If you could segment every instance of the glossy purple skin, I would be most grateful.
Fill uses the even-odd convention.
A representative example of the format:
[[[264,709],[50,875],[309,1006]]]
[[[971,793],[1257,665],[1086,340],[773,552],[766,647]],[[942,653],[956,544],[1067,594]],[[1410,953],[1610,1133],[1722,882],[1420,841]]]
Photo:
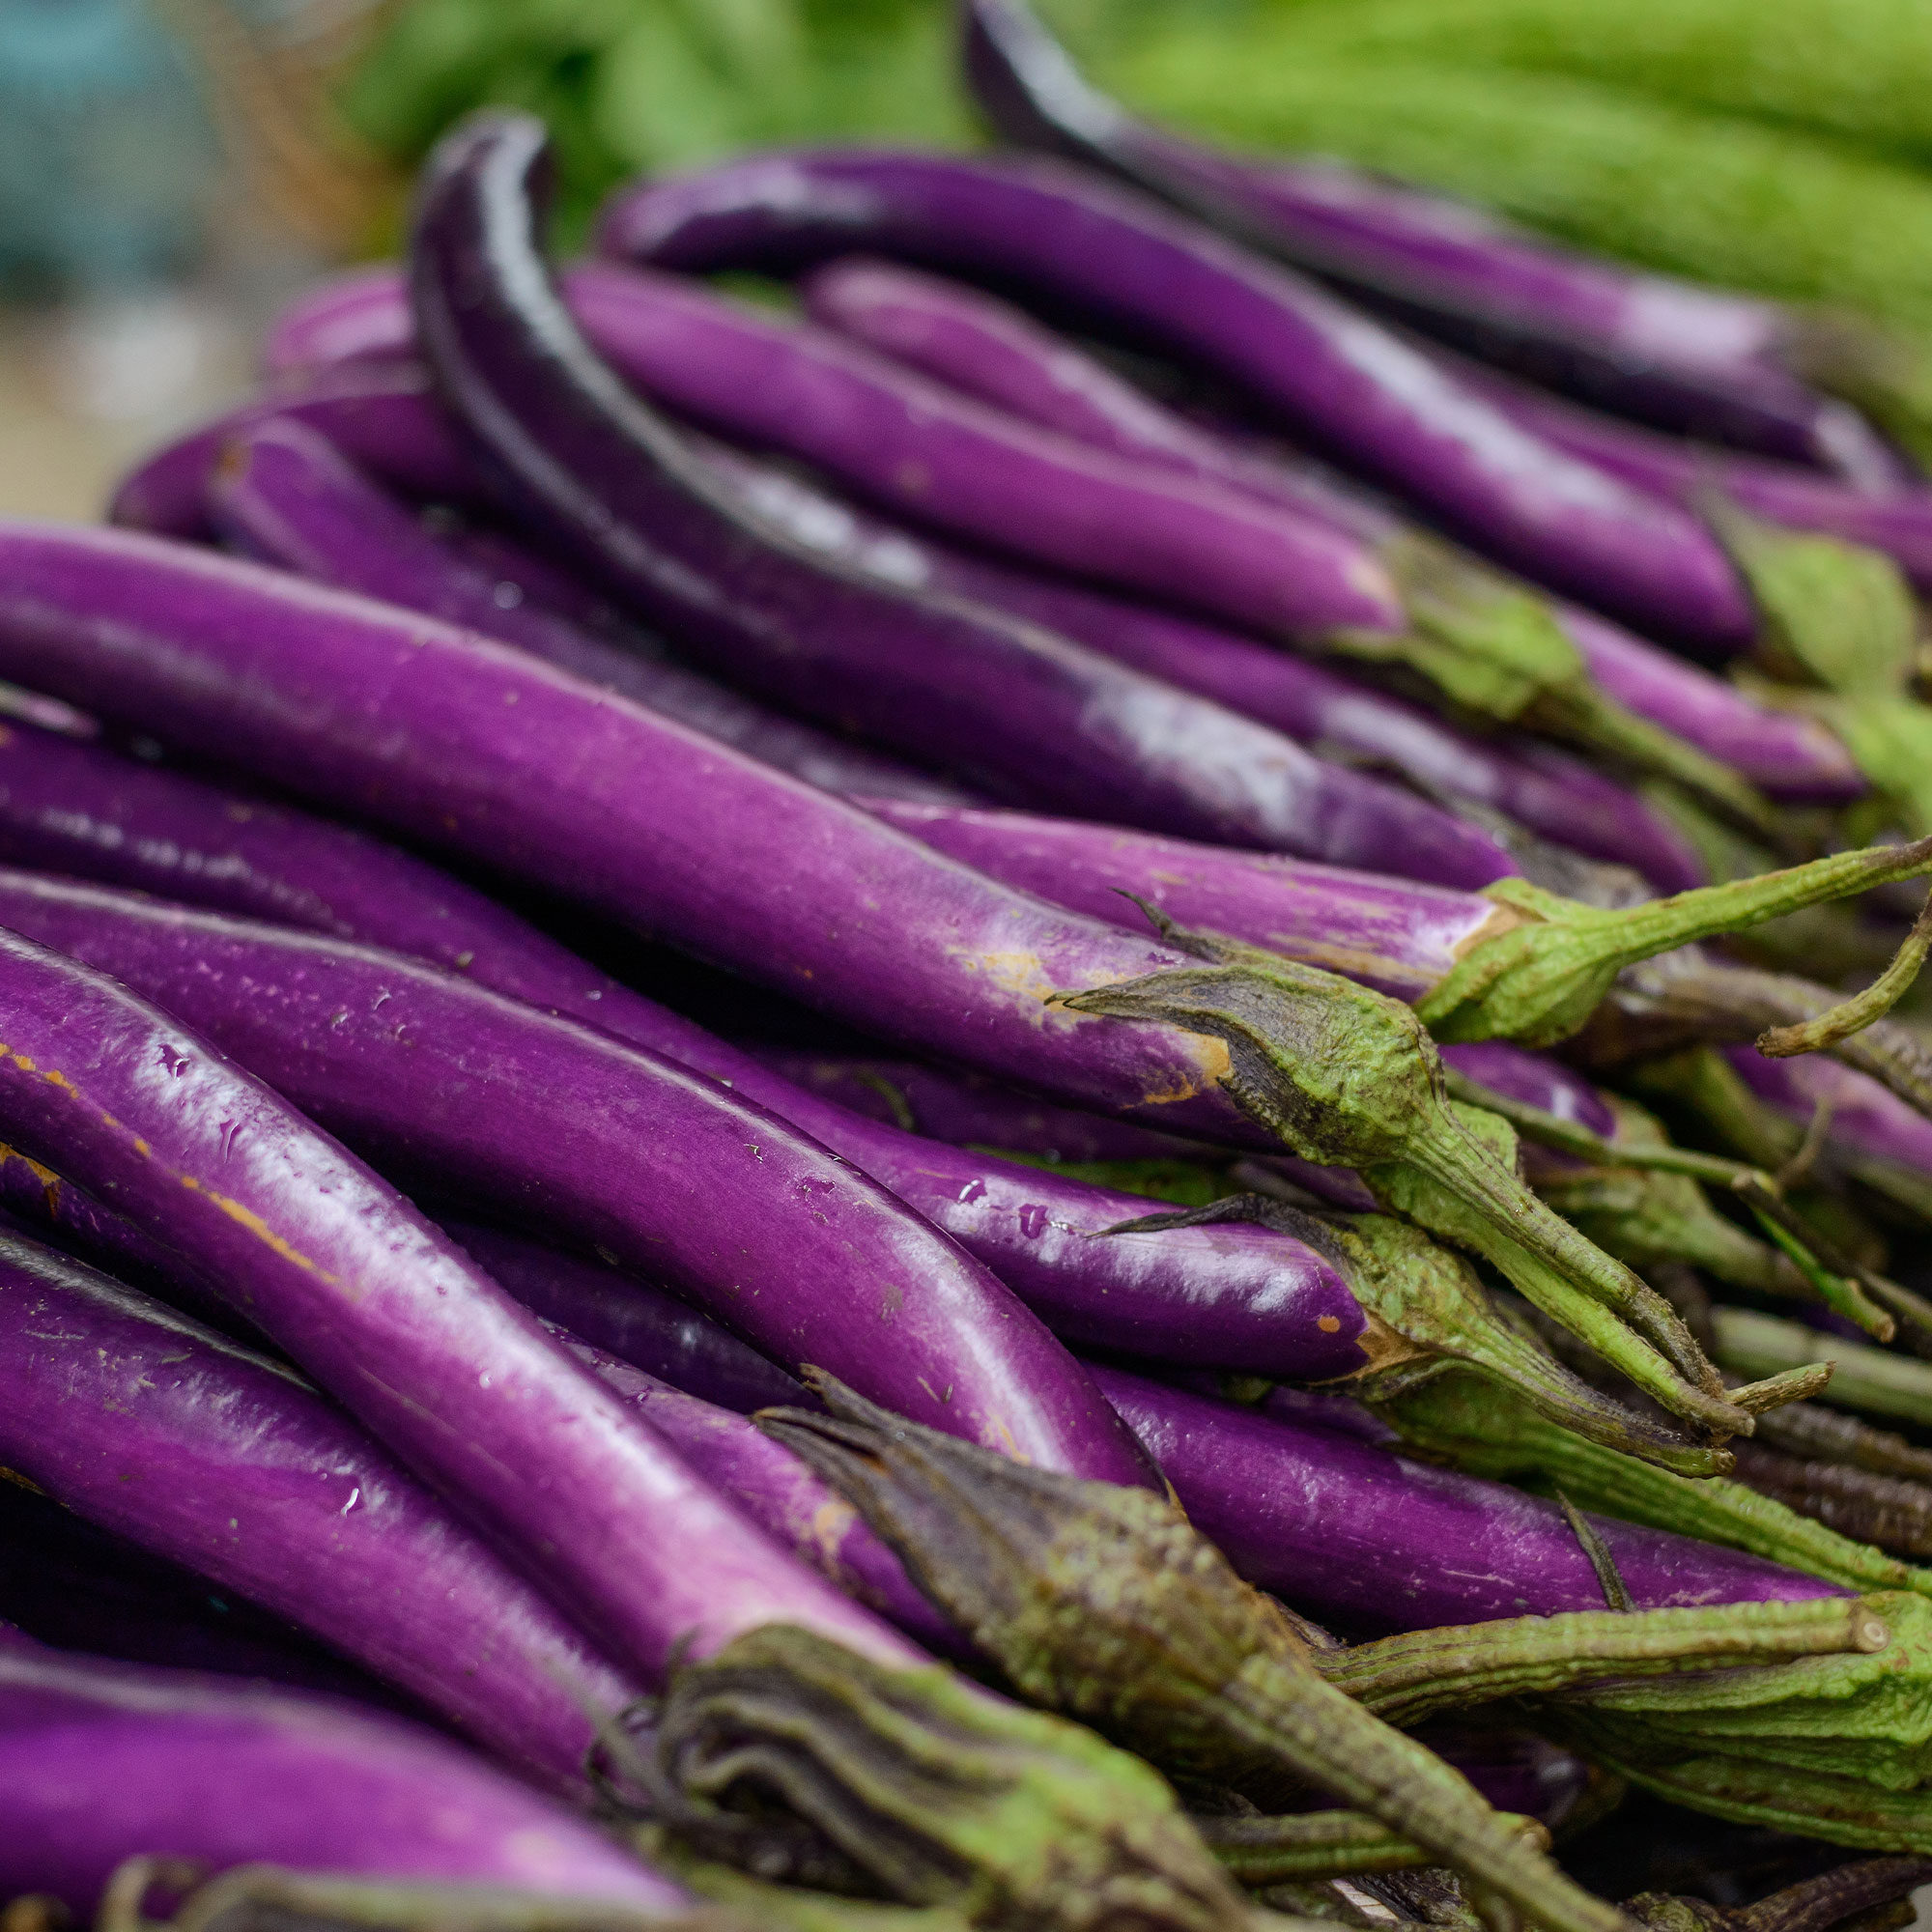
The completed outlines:
[[[642,1692],[587,1644],[535,1590],[346,1417],[291,1372],[88,1269],[24,1240],[0,1239],[0,1463],[82,1517],[280,1613],[443,1716],[490,1751],[559,1789],[582,1794],[582,1764],[600,1716],[616,1712]]]
[[[604,1901],[639,1913],[690,1911],[690,1896],[595,1830],[470,1753],[423,1728],[346,1704],[192,1673],[116,1663],[13,1640],[0,1642],[0,1895],[51,1892],[82,1919],[90,1918],[111,1874],[128,1857],[159,1854],[198,1861],[212,1872],[259,1861],[310,1872],[511,1888]]]
[[[655,1679],[681,1641],[704,1656],[743,1632],[775,1621],[796,1621],[895,1662],[909,1656],[902,1640],[760,1539],[506,1295],[393,1190],[262,1084],[119,983],[12,931],[0,930],[0,1006],[7,1011],[6,1054],[0,1057],[0,1127],[14,1143],[174,1246],[409,1466],[542,1566],[622,1663]]]
[[[514,643],[593,684],[618,693],[825,789],[958,802],[964,795],[895,761],[768,711],[709,679],[640,650],[623,649],[524,595],[520,583],[472,564],[433,536],[406,508],[358,472],[321,435],[297,421],[273,418],[230,441],[210,482],[210,515],[219,534],[249,555],[338,588],[358,592]]]
[[[225,1303],[178,1251],[143,1233],[129,1221],[11,1147],[0,1148],[0,1208],[37,1240],[43,1241],[210,1325],[247,1340],[257,1332]]]
[[[1015,285],[1199,363],[1257,397],[1350,466],[1383,480],[1527,574],[1640,624],[1714,647],[1741,647],[1754,632],[1750,607],[1722,551],[1691,516],[1633,490],[1523,430],[1440,361],[1306,280],[1143,198],[1053,160],[963,158],[897,152],[825,151],[772,155],[618,193],[605,213],[600,242],[606,253],[680,270],[795,265],[863,249]]]
[[[692,1396],[738,1414],[784,1404],[810,1406],[813,1400],[796,1380],[709,1317],[658,1286],[597,1262],[579,1259],[506,1232],[470,1223],[446,1220],[440,1224],[493,1279],[548,1323]]]
[[[735,440],[774,448],[810,462],[891,509],[1043,564],[1212,611],[1265,632],[1314,636],[1340,625],[1394,633],[1406,622],[1399,595],[1380,563],[1360,545],[1284,506],[1266,506],[1212,481],[1163,474],[995,411],[827,330],[754,312],[681,278],[604,265],[578,269],[570,278],[571,306],[599,351],[629,381],[669,409]]]
[[[1867,476],[1881,486],[1900,474],[1899,461],[1853,411],[1819,396],[1777,365],[1780,315],[1773,304],[1637,272],[1550,245],[1469,205],[1429,195],[1333,161],[1266,161],[1226,153],[1138,121],[1088,85],[1030,14],[1009,0],[970,0],[964,65],[977,100],[1008,140],[1106,167],[1210,220],[1225,214],[1234,233],[1453,340],[1680,433],[1699,434]]]
[[[16,873],[0,875],[0,920],[135,987],[385,1169],[572,1239],[668,1282],[782,1363],[816,1363],[894,1410],[1036,1463],[1094,1479],[1132,1483],[1144,1475],[1135,1448],[1070,1356],[998,1281],[876,1183],[761,1108],[684,1066],[396,955]]]
[[[1320,1618],[1384,1631],[1605,1608],[1602,1586],[1559,1506],[1502,1484],[1424,1465],[1343,1434],[1198,1396],[1098,1367],[1095,1377],[1159,1464],[1195,1525],[1252,1581]],[[1591,1516],[1638,1608],[1757,1601],[1804,1601],[1846,1593],[1770,1561],[1690,1538]]]
[[[1932,1176],[1932,1122],[1868,1076],[1819,1054],[1770,1060],[1748,1045],[1725,1049],[1727,1059],[1757,1096],[1796,1122],[1808,1125],[1820,1101],[1831,1103],[1830,1142]]]
[[[1471,1080],[1508,1097],[1531,1105],[1605,1138],[1614,1138],[1617,1118],[1591,1083],[1551,1058],[1498,1040],[1445,1045],[1441,1050],[1445,1063]]]
[[[1569,605],[1558,607],[1559,619],[1600,688],[1634,713],[1657,723],[1733,768],[1775,798],[1841,803],[1861,796],[1868,786],[1846,746],[1819,721],[1795,712],[1779,712],[1752,703],[1729,685],[1697,667],[1656,648],[1593,612]]]
[[[1427,794],[1475,800],[1550,840],[1589,857],[1634,867],[1663,894],[1708,883],[1702,866],[1688,841],[1638,798],[1565,753],[1537,745],[1492,745],[1457,731],[1420,708],[1313,663],[1170,611],[1128,604],[1075,584],[1032,576],[990,562],[920,545],[932,563],[932,586],[975,597],[1102,650],[1148,673],[1230,706],[1315,749],[1398,771]],[[1435,884],[1466,882],[1436,875]]]
[[[1315,852],[1334,862],[1394,863],[1479,883],[1512,867],[1492,840],[1402,790],[1314,758],[1290,739],[1109,659],[980,607],[912,591],[836,566],[750,516],[684,440],[599,361],[565,310],[537,249],[531,184],[546,148],[541,126],[524,116],[487,116],[451,140],[423,192],[412,250],[412,305],[418,336],[452,408],[480,439],[527,516],[641,612],[738,682],[789,708],[1029,800],[1244,845]]]
[[[1526,429],[1658,498],[1691,503],[1699,492],[1717,487],[1747,511],[1797,528],[1819,531],[1889,554],[1920,588],[1932,587],[1932,490],[1922,487],[1884,496],[1867,495],[1797,468],[1682,442],[1592,412],[1503,377],[1486,374],[1481,382],[1497,409]]]
[[[804,298],[813,315],[935,376],[1032,421],[1138,460],[1164,463],[1312,514],[1374,542],[1402,527],[1365,494],[1347,492],[1312,469],[1257,455],[1161,405],[1075,346],[1017,309],[974,288],[889,264],[854,259],[831,264],[806,279]],[[1760,708],[1723,682],[1576,606],[1559,606],[1556,613],[1603,690],[1635,713],[1680,735],[1776,794],[1831,798],[1857,796],[1864,783],[1842,745],[1816,721]],[[1547,836],[1588,849],[1520,801],[1512,814]],[[1293,733],[1293,724],[1264,710],[1257,714]],[[1069,624],[1069,635],[1094,642]]]
[[[1244,853],[1074,820],[1009,811],[922,807],[880,801],[874,808],[881,817],[1002,880],[1102,919],[1129,922],[1136,916],[1123,892],[1148,899],[1186,926],[1221,932],[1347,976],[1411,1002],[1426,993],[1499,913],[1495,903],[1479,895],[1266,855]]]
[[[857,809],[497,643],[259,567],[126,531],[0,523],[0,672],[262,775],[310,799],[346,808],[609,912],[911,1050],[966,1065],[1070,1102],[1240,1146],[1268,1145],[1217,1083],[1226,1056],[1219,1042],[1156,1024],[1124,1025],[1046,1007],[1045,997],[1180,963],[1180,955],[998,885]]]
[[[903,1630],[923,1646],[939,1654],[962,1654],[966,1648],[958,1633],[916,1587],[899,1560],[850,1505],[790,1451],[769,1437],[750,1418],[705,1401],[591,1348],[579,1354],[620,1397],[638,1409],[719,1492],[728,1497],[781,1547]]]
[[[198,541],[213,538],[206,503],[206,487],[224,447],[235,436],[268,420],[292,419],[316,430],[350,458],[409,495],[436,500],[469,500],[480,488],[474,466],[435,399],[433,384],[418,363],[400,362],[351,362],[295,377],[198,429],[164,445],[130,471],[117,487],[108,508],[111,521],[124,526]]]
[[[685,279],[592,262],[568,269],[559,279],[572,316],[600,355],[658,403],[721,434],[808,459],[888,507],[1038,562],[1208,609],[1264,630],[1313,634],[1341,624],[1392,632],[1405,622],[1396,589],[1374,557],[1284,495],[1267,511],[1204,469],[1193,472],[1198,489],[1113,460],[1089,439],[1048,435],[1024,412],[987,409],[951,384],[921,380],[901,360],[869,353],[839,334],[746,308]],[[316,351],[326,355],[354,340],[360,355],[377,345],[377,285],[358,276],[357,308],[365,326],[352,338],[323,327]],[[415,351],[399,277],[393,316],[379,341],[385,354]],[[327,317],[333,292],[326,286],[314,309],[284,318],[282,335],[301,339],[310,314]]]
[[[20,730],[0,734],[0,850],[37,868],[89,876],[435,960],[483,985],[584,1022],[717,1079],[846,1157],[956,1239],[1048,1320],[1096,1346],[1224,1364],[1258,1349],[1286,1375],[1345,1375],[1359,1367],[1360,1312],[1331,1270],[1296,1242],[1259,1229],[1178,1230],[1100,1240],[1088,1234],[1151,1211],[1151,1203],[957,1151],[863,1119],[796,1086],[686,1020],[607,980],[503,910],[419,861],[288,809],[256,807],[165,769],[131,765],[104,752]],[[630,1358],[581,1307],[568,1312],[538,1310]],[[1181,1146],[1128,1124],[1089,1118],[1093,1128]],[[648,1254],[642,1271],[661,1276]]]

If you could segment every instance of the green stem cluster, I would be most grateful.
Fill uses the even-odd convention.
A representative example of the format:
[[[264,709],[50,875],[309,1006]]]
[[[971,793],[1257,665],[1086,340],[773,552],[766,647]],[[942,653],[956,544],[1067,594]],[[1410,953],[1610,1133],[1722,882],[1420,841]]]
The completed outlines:
[[[1932,1575],[1846,1537],[1743,1484],[1720,1478],[1690,1481],[1552,1426],[1502,1392],[1466,1375],[1453,1374],[1376,1406],[1416,1452],[1477,1475],[1560,1492],[1583,1509],[1744,1550],[1855,1591],[1910,1591],[1932,1597]]]
[[[1530,1300],[1575,1333],[1666,1408],[1718,1435],[1749,1434],[1748,1406],[1732,1399],[1675,1312],[1628,1266],[1606,1254],[1537,1199],[1516,1175],[1514,1133],[1500,1118],[1451,1101],[1439,1056],[1418,1013],[1402,1003],[1321,970],[1162,923],[1169,942],[1221,963],[1170,970],[1064,998],[1071,1009],[1131,1020],[1158,1020],[1225,1040],[1231,1060],[1224,1083],[1238,1105],[1299,1157],[1323,1165],[1353,1167],[1384,1208],[1489,1260]],[[1776,1389],[1764,1392],[1762,1406],[1789,1396]]]
[[[1453,1769],[1325,1681],[1308,1645],[1269,1601],[1247,1586],[1168,1498],[1031,1468],[889,1414],[821,1376],[813,1380],[830,1412],[768,1411],[762,1424],[844,1493],[898,1554],[922,1587],[1031,1702],[1082,1718],[1175,1773],[1229,1787],[1266,1806],[1311,1784],[1419,1845],[1554,1932],[1620,1932],[1616,1912],[1573,1886]]]

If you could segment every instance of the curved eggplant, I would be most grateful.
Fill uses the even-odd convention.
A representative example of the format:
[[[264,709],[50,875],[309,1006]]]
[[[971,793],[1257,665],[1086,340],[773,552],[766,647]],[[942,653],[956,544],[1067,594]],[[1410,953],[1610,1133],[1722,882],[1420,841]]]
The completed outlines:
[[[601,1720],[628,1705],[644,1688],[612,1668],[517,1574],[298,1376],[26,1240],[0,1235],[0,1463],[79,1515],[277,1612],[437,1711],[493,1753],[581,1798],[583,1762]]]
[[[1436,359],[1293,272],[1249,255],[1182,216],[1055,161],[824,150],[770,155],[617,193],[604,213],[599,242],[607,253],[675,269],[792,268],[837,253],[874,251],[1001,282],[1185,356],[1256,396],[1331,452],[1405,493],[1515,568],[1654,631],[1710,649],[1740,649],[1756,629],[1747,595],[1720,547],[1691,515],[1634,491],[1522,429]]]

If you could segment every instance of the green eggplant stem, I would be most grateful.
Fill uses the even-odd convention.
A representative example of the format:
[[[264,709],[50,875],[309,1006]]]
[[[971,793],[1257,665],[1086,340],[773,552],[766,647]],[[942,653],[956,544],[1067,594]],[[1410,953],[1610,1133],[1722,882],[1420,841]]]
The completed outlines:
[[[1798,1023],[1767,1029],[1756,1040],[1757,1051],[1771,1058],[1785,1058],[1825,1050],[1859,1033],[1890,1010],[1915,981],[1932,944],[1932,894],[1927,900],[1889,967],[1869,987],[1824,1013]]]
[[[1130,1020],[1159,1020],[1224,1040],[1231,1063],[1221,1081],[1238,1105],[1298,1157],[1322,1165],[1353,1167],[1382,1207],[1492,1262],[1529,1299],[1582,1338],[1663,1406],[1719,1436],[1751,1432],[1748,1414],[1723,1395],[1721,1381],[1679,1318],[1653,1289],[1540,1203],[1514,1172],[1514,1133],[1498,1117],[1457,1106],[1448,1096],[1439,1054],[1416,1012],[1398,1001],[1321,970],[1209,935],[1184,932],[1153,914],[1169,943],[1207,961],[1055,999],[1075,1011]]]
[[[1908,1591],[1932,1597],[1932,1574],[1854,1540],[1739,1482],[1723,1479],[1689,1480],[1548,1424],[1494,1386],[1457,1371],[1374,1406],[1414,1452],[1475,1475],[1562,1492],[1582,1509],[1747,1551],[1856,1592]],[[1809,1409],[1788,1407],[1771,1418],[1804,1417]]]
[[[1713,1309],[1717,1358],[1735,1373],[1744,1376],[1771,1375],[1789,1367],[1797,1354],[1825,1355],[1835,1364],[1826,1399],[1834,1406],[1919,1425],[1932,1424],[1932,1363],[1822,1335],[1798,1323],[1744,1309],[1721,1307]]]
[[[1251,1194],[1227,1197],[1205,1208],[1151,1214],[1106,1231],[1112,1233],[1241,1221],[1256,1222],[1291,1236],[1321,1254],[1341,1272],[1361,1306],[1407,1348],[1393,1364],[1385,1348],[1353,1378],[1366,1388],[1386,1386],[1390,1377],[1409,1377],[1420,1366],[1453,1360],[1502,1382],[1539,1414],[1594,1440],[1688,1475],[1723,1474],[1732,1466],[1729,1451],[1690,1441],[1599,1390],[1562,1365],[1543,1345],[1503,1314],[1465,1260],[1408,1223],[1381,1214],[1311,1213],[1270,1197]]]
[[[1389,1722],[1407,1727],[1438,1713],[1513,1697],[1552,1694],[1591,1681],[1772,1664],[1801,1657],[1884,1650],[1890,1637],[1886,1622],[1857,1598],[1824,1598],[1797,1603],[1754,1603],[1703,1607],[1570,1612],[1408,1633],[1320,1655],[1317,1664],[1324,1677]]]
[[[1342,630],[1323,640],[1339,654],[1398,668],[1433,687],[1454,709],[1567,741],[1642,772],[1672,780],[1731,821],[1762,836],[1776,837],[1776,815],[1764,795],[1733,769],[1615,702],[1593,680],[1581,653],[1542,596],[1433,536],[1406,529],[1378,545],[1378,554],[1403,600],[1409,627],[1400,635]]]
[[[1625,1910],[1657,1932],[1826,1932],[1856,1918],[1859,1932],[1893,1932],[1912,1921],[1911,1891],[1932,1879],[1932,1860],[1909,1856],[1872,1859],[1843,1864],[1745,1907],[1723,1910],[1699,1900],[1682,1900],[1656,1893],[1638,1894],[1625,1901]],[[1874,1908],[1896,1907],[1897,1918],[1873,1918]]]
[[[1805,1656],[1770,1668],[1747,1667],[1706,1674],[1620,1678],[1584,1686],[1539,1703],[1539,1723],[1547,1713],[1562,1727],[1577,1717],[1616,1741],[1615,1757],[1652,1767],[1689,1757],[1732,1760],[1756,1776],[1779,1776],[1801,1800],[1814,1777],[1845,1779],[1884,1792],[1913,1794],[1920,1814],[1918,1850],[1932,1823],[1932,1722],[1927,1722],[1928,1679],[1932,1679],[1932,1603],[1917,1595],[1883,1593],[1861,1600],[1889,1628],[1889,1639],[1882,1651]]]
[[[1230,1787],[1263,1805],[1312,1785],[1420,1845],[1551,1932],[1616,1932],[1621,1917],[1565,1877],[1439,1757],[1377,1719],[1322,1677],[1308,1642],[1203,1539],[1170,1498],[1033,1468],[891,1414],[818,1373],[807,1374],[826,1411],[766,1410],[759,1423],[841,1492],[899,1556],[923,1590],[1032,1703],[1083,1719],[1174,1773]]]
[[[1827,989],[1798,978],[1711,960],[1695,952],[1661,957],[1625,969],[1603,1014],[1636,1029],[1635,1051],[1618,1054],[1617,1059],[1652,1058],[1690,1039],[1743,1043],[1769,1028],[1801,1023],[1831,1011],[1840,1002]],[[1932,1118],[1932,1053],[1908,1028],[1881,1018],[1862,1031],[1833,1042],[1826,1050],[1835,1060],[1877,1080],[1914,1109]],[[1661,1043],[1639,1037],[1662,1025],[1672,1036]]]
[[[1412,1840],[1358,1811],[1327,1810],[1275,1815],[1196,1817],[1195,1824],[1209,1847],[1241,1885],[1252,1887],[1415,1868],[1435,1862],[1431,1854]],[[1540,1850],[1548,1847],[1548,1833],[1533,1819],[1506,1813],[1498,1815],[1518,1829],[1526,1843]]]
[[[1581,1029],[1623,970],[1661,953],[1932,869],[1932,838],[1902,846],[1878,846],[1841,853],[1757,877],[1686,891],[1670,897],[1619,908],[1589,907],[1513,877],[1485,888],[1485,894],[1515,919],[1472,942],[1455,966],[1419,1000],[1416,1009],[1435,1035],[1445,1042],[1506,1038],[1530,1046],[1551,1046]]]

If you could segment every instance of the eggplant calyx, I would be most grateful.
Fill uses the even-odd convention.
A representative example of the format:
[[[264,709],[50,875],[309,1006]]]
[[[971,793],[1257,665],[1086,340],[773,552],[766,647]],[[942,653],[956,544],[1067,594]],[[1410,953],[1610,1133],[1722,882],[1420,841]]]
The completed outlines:
[[[1317,1664],[1326,1678],[1390,1722],[1408,1726],[1437,1713],[1517,1696],[1549,1694],[1594,1681],[1776,1664],[1801,1657],[1879,1652],[1891,1640],[1888,1624],[1859,1598],[1822,1598],[1795,1603],[1752,1603],[1698,1607],[1569,1612],[1407,1633],[1321,1655]]]
[[[1514,1172],[1514,1138],[1505,1122],[1450,1101],[1439,1055],[1416,1012],[1399,1002],[1324,971],[1211,935],[1186,932],[1155,920],[1168,943],[1226,963],[1176,968],[1060,999],[1075,1010],[1129,1019],[1157,1019],[1224,1040],[1231,1059],[1223,1082],[1237,1104],[1305,1161],[1355,1168],[1381,1206],[1492,1262],[1525,1296],[1572,1329],[1666,1407],[1719,1435],[1750,1434],[1749,1416],[1725,1397],[1720,1379],[1674,1311],[1629,1268],[1604,1253],[1535,1198]]]
[[[1400,1360],[1383,1351],[1353,1378],[1367,1397],[1413,1384],[1417,1371],[1456,1363],[1501,1382],[1536,1413],[1587,1438],[1689,1476],[1724,1475],[1733,1464],[1729,1451],[1690,1440],[1577,1378],[1498,1308],[1466,1261],[1408,1223],[1388,1215],[1325,1213],[1319,1216],[1261,1194],[1231,1196],[1204,1208],[1144,1217],[1129,1228],[1180,1226],[1236,1220],[1256,1222],[1295,1237],[1320,1252],[1342,1273],[1356,1300],[1411,1350]]]
[[[950,1908],[976,1925],[1028,1924],[1047,1932],[1084,1932],[1125,1922],[1154,1932],[1243,1932],[1247,1907],[1155,1772],[1073,1722],[999,1699],[942,1665],[892,1669],[802,1628],[769,1624],[677,1670],[651,1713],[651,1740],[621,1754],[641,1800],[634,1806],[701,1857],[749,1870],[757,1878],[884,1896],[911,1906]]]
[[[1621,1918],[1563,1876],[1440,1758],[1375,1719],[1321,1676],[1306,1641],[1164,1497],[1034,1468],[892,1415],[821,1374],[807,1372],[828,1411],[766,1410],[760,1424],[841,1492],[898,1554],[922,1588],[1031,1701],[1083,1719],[1174,1772],[1231,1787],[1262,1804],[1311,1782],[1421,1844],[1553,1932],[1613,1932]]]
[[[1529,1046],[1550,1046],[1580,1030],[1624,969],[1658,954],[1932,869],[1932,838],[1909,845],[1863,847],[1747,879],[1696,889],[1633,906],[1607,910],[1562,898],[1520,879],[1499,880],[1483,892],[1516,918],[1476,938],[1451,970],[1417,1003],[1417,1010],[1437,1038],[1456,1042],[1506,1037]]]

